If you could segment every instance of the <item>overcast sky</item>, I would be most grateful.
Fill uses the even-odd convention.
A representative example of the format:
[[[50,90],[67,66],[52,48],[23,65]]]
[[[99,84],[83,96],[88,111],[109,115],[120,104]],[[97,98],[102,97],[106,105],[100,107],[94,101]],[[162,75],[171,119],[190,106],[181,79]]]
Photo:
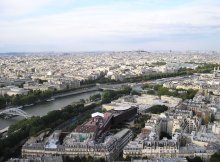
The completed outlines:
[[[85,51],[108,50],[136,50],[140,49],[147,50],[220,50],[220,0],[0,0],[0,52],[9,52],[14,51],[18,52],[25,51]]]

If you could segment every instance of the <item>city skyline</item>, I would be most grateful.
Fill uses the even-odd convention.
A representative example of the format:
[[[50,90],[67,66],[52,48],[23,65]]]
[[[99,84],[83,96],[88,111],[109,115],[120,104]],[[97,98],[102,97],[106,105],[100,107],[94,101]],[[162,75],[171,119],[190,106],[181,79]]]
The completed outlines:
[[[177,1],[171,0],[166,1],[162,0],[139,0],[135,1],[129,0],[128,1],[122,0],[119,1],[111,0],[107,2],[102,0],[88,1],[89,0],[77,1],[67,0],[62,2],[49,0],[29,1],[23,1],[10,0],[6,1],[0,0],[0,53],[9,52],[32,52],[53,51],[57,52],[62,51],[80,51],[129,50],[136,50],[140,49],[147,50],[220,50],[218,45],[220,32],[220,21],[219,17],[220,13],[220,3],[216,0],[204,1],[206,0],[181,0]]]

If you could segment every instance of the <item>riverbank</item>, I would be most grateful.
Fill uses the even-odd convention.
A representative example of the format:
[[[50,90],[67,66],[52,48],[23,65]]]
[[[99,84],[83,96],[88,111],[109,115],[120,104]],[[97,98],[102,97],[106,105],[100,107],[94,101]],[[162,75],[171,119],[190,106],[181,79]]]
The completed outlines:
[[[73,95],[81,94],[95,91],[99,91],[99,89],[96,85],[95,87],[80,89],[82,90],[76,90],[63,93],[54,95],[53,97],[56,99],[57,98],[65,97]]]
[[[91,92],[83,93],[75,95],[71,95],[64,97],[57,98],[56,100],[49,102],[46,101],[44,102],[33,105],[34,106],[24,107],[23,109],[25,112],[31,115],[38,116],[43,116],[47,114],[49,112],[55,110],[59,110],[64,107],[73,103],[73,102],[77,102],[81,99],[87,100],[91,97],[90,96],[103,92],[97,91],[93,91]],[[15,123],[23,119],[23,118],[18,116],[10,119],[5,120],[0,118],[0,129],[2,129]]]
[[[39,104],[41,104],[45,102],[50,102],[55,100],[56,99],[64,97],[68,97],[69,96],[81,94],[95,91],[99,91],[99,89],[96,85],[95,87],[88,88],[84,88],[70,91],[66,91],[62,93],[59,93],[55,95],[51,96],[51,98],[38,101],[37,101],[33,103],[27,104],[20,106],[10,105],[12,106],[7,107],[4,109],[0,109],[0,111],[2,111],[9,108],[19,108],[21,109],[33,106]]]
[[[67,97],[76,95],[85,94],[83,93],[98,92],[99,90],[99,88],[97,87],[94,87],[90,88],[86,88],[80,89],[69,91],[64,92],[59,94],[57,94],[51,97],[50,99],[44,100],[34,103],[31,104],[26,106],[25,104],[22,109],[30,108],[31,106],[38,105],[49,102],[53,102],[57,99],[64,98],[62,97]]]
[[[84,85],[77,88],[72,88],[68,89],[51,91],[49,90],[44,91],[38,90],[33,90],[35,91],[30,90],[27,95],[15,95],[9,96],[7,95],[0,97],[0,109],[6,109],[7,107],[26,106],[30,106],[33,104],[35,104],[43,102],[49,100],[54,96],[58,96],[62,94],[66,94],[74,92],[77,92],[82,93],[79,91],[85,91],[85,89],[89,89],[97,86],[94,84],[90,84],[88,85]]]

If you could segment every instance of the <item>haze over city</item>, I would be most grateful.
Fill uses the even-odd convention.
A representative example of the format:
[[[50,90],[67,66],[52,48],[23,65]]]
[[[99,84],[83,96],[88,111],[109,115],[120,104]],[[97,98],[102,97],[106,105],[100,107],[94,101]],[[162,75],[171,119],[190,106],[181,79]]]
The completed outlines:
[[[220,40],[220,1],[216,0],[122,0],[79,0],[66,0],[62,1],[56,0],[0,0],[0,52],[32,52],[53,51],[57,52],[61,51],[65,52],[76,51],[121,50],[137,50],[139,49],[146,50],[220,50],[219,42]]]

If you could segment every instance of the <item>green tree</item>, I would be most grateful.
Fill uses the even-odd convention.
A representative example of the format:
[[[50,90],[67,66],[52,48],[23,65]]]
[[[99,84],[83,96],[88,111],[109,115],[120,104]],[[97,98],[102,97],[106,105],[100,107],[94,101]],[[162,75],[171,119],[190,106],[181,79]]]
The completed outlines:
[[[129,87],[127,86],[122,89],[117,91],[110,90],[104,91],[104,93],[102,95],[102,104],[110,103],[111,101],[117,99],[122,96],[124,95],[128,95],[130,94],[132,89]]]
[[[80,103],[84,104],[85,102],[85,100],[84,99],[80,99]]]
[[[212,124],[215,120],[215,118],[214,114],[211,114],[210,121]]]
[[[203,162],[203,160],[199,157],[197,156],[193,158],[186,157],[188,161],[189,162]]]
[[[102,95],[102,102],[103,104],[108,103],[110,103],[115,96],[115,92],[113,91],[107,90],[109,91],[105,91]]]
[[[131,93],[131,95],[139,95],[140,96],[142,94],[134,90],[132,90]]]
[[[6,106],[6,99],[1,97],[0,100],[0,109],[7,107]]]
[[[220,162],[220,152],[216,152],[218,153],[213,154],[210,159],[210,162]]]
[[[90,101],[96,101],[101,99],[101,94],[97,94],[90,96]]]
[[[164,105],[155,105],[151,107],[146,110],[146,112],[149,112],[155,114],[159,114],[163,112],[168,110],[168,107]]]
[[[147,94],[151,95],[155,95],[157,93],[153,90],[149,90],[148,89]]]

